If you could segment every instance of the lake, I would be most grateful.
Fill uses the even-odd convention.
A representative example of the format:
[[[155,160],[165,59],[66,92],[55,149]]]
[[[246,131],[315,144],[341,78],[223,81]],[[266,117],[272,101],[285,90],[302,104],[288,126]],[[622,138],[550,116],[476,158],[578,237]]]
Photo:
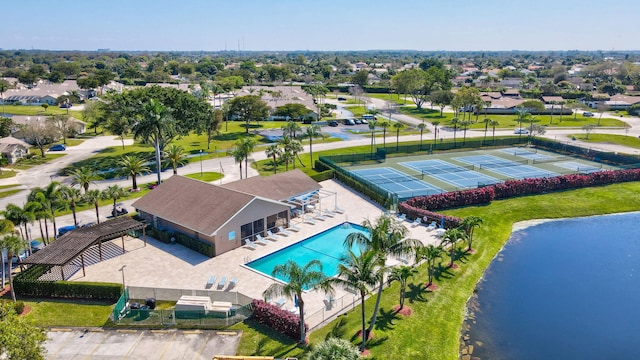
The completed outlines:
[[[514,232],[503,250],[488,268],[468,306],[469,315],[463,330],[465,343],[474,345],[473,356],[482,359],[625,359],[640,358],[640,241],[640,212],[616,215],[581,218],[547,222]]]

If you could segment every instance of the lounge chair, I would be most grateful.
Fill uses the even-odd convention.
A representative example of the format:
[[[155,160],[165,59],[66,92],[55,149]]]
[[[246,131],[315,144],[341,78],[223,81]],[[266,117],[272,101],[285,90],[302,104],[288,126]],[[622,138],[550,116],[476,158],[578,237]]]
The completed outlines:
[[[286,302],[285,298],[280,298],[274,302],[274,305],[279,306],[277,307],[282,307]]]
[[[256,249],[257,247],[257,245],[249,239],[246,239],[245,241],[245,245],[249,247],[249,248]]]
[[[255,242],[256,242],[263,245],[267,245],[269,243],[259,234],[255,234],[256,238]]]
[[[224,288],[224,287],[226,284],[226,277],[223,276],[220,280],[217,286],[219,288]]]
[[[239,282],[238,278],[235,277],[229,280],[229,288],[231,288],[235,287],[238,283]]]
[[[276,241],[280,239],[280,236],[277,235],[271,232],[271,230],[268,230],[267,233],[267,239],[270,239]]]
[[[304,222],[314,225],[316,224],[316,221],[312,219],[309,215],[306,215],[304,219]]]
[[[206,286],[208,288],[212,287],[216,280],[216,276],[215,275],[212,275],[212,277],[211,275],[207,281]]]
[[[437,226],[435,221],[431,222],[427,227],[427,231],[431,231],[436,229]]]
[[[411,223],[413,227],[414,227],[421,224],[422,223],[422,219],[419,217],[417,218]]]
[[[344,214],[345,212],[344,210],[340,208],[336,205],[334,209],[333,208],[333,212],[341,214]]]
[[[285,229],[281,226],[278,227],[278,233],[276,234],[280,235],[281,234],[285,236],[289,236],[292,234],[289,231]]]
[[[319,220],[324,221],[327,219],[326,217],[322,215],[319,211],[318,211],[314,213],[314,217]]]
[[[287,230],[292,230],[298,232],[301,230],[300,227],[299,227],[292,223],[290,223],[289,228],[288,226]]]
[[[398,216],[397,215],[398,219],[398,220],[403,221],[407,220],[406,219],[406,214],[403,213],[401,214]]]
[[[323,209],[322,212],[325,216],[332,217],[332,219],[335,215],[335,213],[330,210],[326,209]]]

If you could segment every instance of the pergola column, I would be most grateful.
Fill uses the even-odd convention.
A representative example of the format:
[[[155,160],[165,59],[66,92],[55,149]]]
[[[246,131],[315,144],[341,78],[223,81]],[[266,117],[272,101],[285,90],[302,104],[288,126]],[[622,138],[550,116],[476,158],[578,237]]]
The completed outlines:
[[[83,277],[86,276],[85,269],[85,265],[83,253],[85,252],[82,252],[81,255],[81,262],[83,274]]]

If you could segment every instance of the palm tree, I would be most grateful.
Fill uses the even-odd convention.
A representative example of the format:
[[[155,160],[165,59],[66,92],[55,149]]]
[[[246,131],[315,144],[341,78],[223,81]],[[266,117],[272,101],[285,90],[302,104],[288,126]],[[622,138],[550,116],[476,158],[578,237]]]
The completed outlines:
[[[102,194],[100,190],[94,189],[95,190],[90,190],[86,192],[85,193],[83,199],[86,202],[94,205],[95,209],[97,222],[98,224],[100,223],[99,212],[99,202],[102,198]]]
[[[303,151],[302,144],[297,140],[292,139],[288,136],[284,136],[279,142],[282,147],[283,147],[284,153],[287,153],[291,154],[291,160],[293,164],[293,168],[295,169],[295,160],[298,159],[303,167],[304,165],[299,159],[298,154]]]
[[[463,126],[463,146],[466,142],[466,134],[467,130],[471,123],[471,121],[469,120],[463,120],[465,121],[460,121],[459,124],[462,128]]]
[[[454,263],[456,249],[456,245],[458,241],[465,239],[466,235],[463,231],[457,228],[453,228],[455,229],[450,229],[446,230],[442,236],[441,243],[442,246],[449,246],[449,252],[450,260],[449,267],[452,267]]]
[[[427,286],[430,286],[432,284],[433,276],[435,269],[435,261],[440,258],[444,249],[440,246],[436,246],[432,244],[417,249],[416,256],[416,262],[423,260],[427,261],[428,273],[428,281]]]
[[[455,118],[452,118],[451,123],[453,125],[454,135],[454,139],[453,137],[454,143],[454,148],[456,143],[456,138],[458,125],[460,121],[457,117],[453,117]]]
[[[9,221],[5,219],[0,219],[0,234],[3,235],[11,233],[15,230],[15,225]],[[2,274],[2,278],[1,289],[5,289],[5,281],[6,277],[5,266],[5,257],[0,255],[0,261],[2,268],[1,270]],[[2,242],[3,238],[0,236],[0,250],[6,248]],[[11,259],[6,259],[9,260]]]
[[[28,241],[28,234],[27,225],[35,220],[34,207],[28,203],[22,208],[14,204],[8,204],[5,208],[5,210],[0,212],[4,217],[7,220],[11,221],[18,229],[20,233],[22,238],[25,242]]]
[[[312,125],[306,127],[305,130],[306,135],[309,139],[310,155],[310,167],[313,168],[313,148],[312,150],[313,142],[313,138],[316,137],[320,137],[324,139],[324,134],[322,134],[320,126],[316,124],[312,124]]]
[[[365,298],[369,292],[369,288],[374,286],[383,279],[383,273],[380,267],[378,254],[373,251],[365,251],[358,256],[350,250],[348,250],[346,256],[343,257],[338,265],[338,276],[326,280],[329,284],[352,288],[358,291],[360,295],[361,305],[361,311],[362,331],[361,329],[362,341],[360,351],[364,351],[367,338],[369,333],[366,328],[365,305]]]
[[[496,126],[498,126],[500,124],[499,121],[495,120],[490,120],[489,125],[492,126],[492,140],[495,144],[495,134]]]
[[[408,278],[409,278],[418,273],[418,270],[411,266],[402,266],[398,267],[394,267],[391,272],[389,277],[389,281],[398,281],[400,284],[400,291],[399,310],[402,310],[404,308],[404,304],[406,288]]]
[[[433,121],[432,124],[434,127],[434,142],[438,141],[437,140],[438,126],[440,125],[440,121]]]
[[[25,247],[24,243],[17,235],[11,234],[0,238],[0,248],[3,248],[7,250],[7,258],[10,262],[14,254],[19,254]],[[16,302],[16,298],[14,290],[12,273],[13,272],[9,271],[9,283],[11,296],[13,301]],[[18,256],[18,260],[20,263],[20,256]]]
[[[257,140],[255,138],[251,137],[244,137],[239,140],[239,144],[242,149],[243,149],[245,166],[245,178],[248,178],[248,156],[252,153],[254,149],[257,144]]]
[[[62,198],[65,202],[65,207],[68,207],[72,211],[74,222],[74,226],[78,226],[77,220],[76,207],[78,202],[82,199],[80,190],[72,187],[64,186],[60,189],[61,191]]]
[[[473,235],[475,228],[479,226],[483,223],[483,218],[476,216],[468,216],[463,219],[459,227],[464,231],[466,235],[466,239],[468,243],[468,251],[472,250]]]
[[[529,115],[529,113],[526,109],[522,107],[518,107],[516,110],[517,117],[516,121],[518,122],[520,130],[522,130],[522,122],[526,121]],[[519,131],[519,138],[521,138],[522,132],[523,131]]]
[[[167,147],[163,153],[165,158],[170,162],[173,169],[173,174],[177,176],[177,168],[187,163],[186,154],[182,146],[172,144]]]
[[[423,139],[423,133],[425,129],[428,126],[423,122],[419,124],[417,126],[420,131],[420,149],[422,149]]]
[[[116,210],[116,206],[117,200],[127,195],[127,193],[125,189],[117,185],[112,185],[107,188],[103,190],[103,198],[108,199],[112,199],[113,201],[113,207],[112,214],[115,218],[118,215]]]
[[[486,142],[487,133],[488,131],[488,127],[490,123],[492,120],[488,118],[485,117],[482,122],[485,124],[485,128],[484,133],[483,143]]]
[[[4,93],[8,88],[7,84],[3,81],[1,82],[0,83],[0,98],[2,98],[3,110],[3,115],[5,115],[5,108]]]
[[[295,139],[297,134],[301,129],[300,125],[294,121],[290,120],[283,124],[281,128],[283,131],[283,136],[288,136],[292,138],[293,139]]]
[[[161,184],[161,151],[174,135],[174,121],[170,113],[170,109],[154,99],[151,99],[143,106],[144,114],[140,120],[133,125],[133,133],[135,138],[141,138],[146,142],[150,142],[154,145],[155,153],[157,180],[157,184]]]
[[[40,202],[43,206],[49,213],[49,217],[52,221],[53,227],[53,235],[55,239],[57,232],[57,228],[55,212],[60,209],[62,204],[61,196],[60,192],[61,184],[55,181],[48,184],[46,188],[35,188],[29,196],[29,201],[36,201]],[[48,233],[48,229],[45,218],[45,228],[47,228]],[[42,197],[38,196],[38,192],[42,194]]]
[[[401,129],[404,128],[404,124],[400,122],[396,122],[392,125],[396,132],[396,151],[398,151],[399,147],[399,134]]]
[[[291,162],[296,160],[295,159],[292,154],[288,151],[283,151],[281,155],[280,156],[281,162],[282,160],[285,164],[285,171],[288,171],[289,162],[290,164]]]
[[[373,152],[375,144],[375,140],[374,142],[375,136],[375,131],[378,124],[378,122],[374,120],[368,122],[368,127],[371,133],[371,156],[373,156]]]
[[[45,220],[45,227],[46,225],[46,221],[49,216],[49,212],[45,204],[38,200],[32,200],[34,201],[29,200],[28,202],[33,210],[34,217],[38,222],[41,237],[46,245],[48,238],[48,228],[46,232],[47,237],[45,237],[45,232],[42,224],[42,220]]]
[[[378,127],[379,126],[383,128],[383,146],[386,150],[386,131],[389,126],[391,126],[391,124],[387,121],[382,121],[378,123]]]
[[[72,182],[71,181],[72,186],[75,185],[79,185],[82,189],[83,187],[85,194],[88,190],[90,185],[93,181],[100,179],[96,171],[86,166],[77,168],[73,169],[68,172],[68,175],[71,176]]]
[[[404,238],[409,234],[409,230],[389,215],[380,215],[373,224],[368,218],[361,225],[369,232],[355,232],[348,234],[344,242],[346,247],[351,248],[354,244],[358,244],[362,248],[372,251],[378,256],[378,262],[381,268],[385,268],[386,259],[388,255],[399,256],[404,256],[414,254],[416,248],[422,245],[419,240]],[[382,278],[378,285],[378,290],[375,308],[367,332],[371,331],[375,324],[383,289],[384,283]]]
[[[150,172],[150,168],[144,164],[147,162],[145,160],[134,155],[125,155],[116,163],[121,167],[121,171],[128,177],[131,177],[132,181],[132,191],[136,191],[138,189],[137,182],[137,176],[145,173]],[[155,165],[159,165],[158,163]]]
[[[236,142],[236,146],[234,150],[229,151],[229,155],[233,157],[235,162],[239,164],[239,167],[240,179],[243,179],[243,161],[247,155],[244,151],[246,150],[241,146],[241,139],[240,139]]]
[[[273,163],[274,173],[275,175],[277,172],[277,164],[278,166],[277,158],[282,155],[282,151],[279,147],[278,144],[271,144],[266,148],[265,153],[267,157],[272,158]]]
[[[306,329],[304,319],[304,308],[305,304],[302,295],[304,291],[313,288],[321,288],[327,292],[333,291],[331,287],[330,283],[324,281],[326,277],[322,270],[322,263],[318,260],[312,260],[302,267],[292,260],[288,260],[285,264],[280,264],[275,266],[272,272],[272,276],[276,278],[278,277],[286,279],[287,283],[276,282],[272,284],[265,290],[263,294],[265,298],[280,296],[284,295],[290,299],[297,298],[300,316],[300,344],[306,343]]]

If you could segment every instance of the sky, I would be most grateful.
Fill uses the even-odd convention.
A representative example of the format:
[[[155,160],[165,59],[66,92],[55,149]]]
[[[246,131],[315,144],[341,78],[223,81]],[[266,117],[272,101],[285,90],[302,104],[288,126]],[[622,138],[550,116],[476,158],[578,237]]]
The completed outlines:
[[[15,2],[5,13],[0,31],[0,49],[91,50],[104,49],[132,51],[208,51],[231,50],[254,51],[293,51],[297,50],[328,51],[370,50],[476,51],[529,50],[640,50],[640,7],[635,0],[618,0],[606,2],[590,0],[404,0],[400,1],[358,0],[172,0],[65,0],[21,0]]]

